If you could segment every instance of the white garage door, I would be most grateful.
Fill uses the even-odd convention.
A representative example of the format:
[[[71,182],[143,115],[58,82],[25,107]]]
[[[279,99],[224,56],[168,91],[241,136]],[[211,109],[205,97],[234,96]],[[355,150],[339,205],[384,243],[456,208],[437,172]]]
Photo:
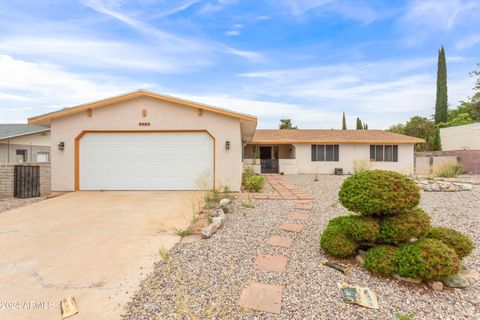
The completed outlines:
[[[199,132],[172,133],[162,132],[146,132],[142,133],[87,133],[81,138],[79,148],[79,168],[80,190],[196,190],[212,187],[213,175],[213,140],[207,133]]]

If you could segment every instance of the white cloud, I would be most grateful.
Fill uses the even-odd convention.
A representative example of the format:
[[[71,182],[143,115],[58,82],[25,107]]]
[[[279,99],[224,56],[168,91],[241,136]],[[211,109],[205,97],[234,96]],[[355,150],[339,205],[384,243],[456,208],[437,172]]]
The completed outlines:
[[[237,49],[224,44],[215,42],[207,39],[197,39],[184,36],[179,36],[162,30],[157,27],[143,21],[134,18],[122,12],[117,8],[112,8],[102,0],[84,0],[84,4],[89,7],[98,12],[114,18],[122,22],[141,33],[155,38],[159,43],[164,51],[174,54],[176,53],[189,54],[189,56],[200,53],[207,57],[211,54],[217,52],[225,53],[241,57],[247,59],[252,59],[256,60],[260,54],[258,53]],[[219,0],[218,5],[224,6],[235,2],[230,0]]]
[[[6,55],[0,55],[0,96],[1,112],[1,122],[25,122],[27,118],[35,115],[64,107],[92,101],[132,90],[139,85],[121,78],[115,81],[108,77],[79,75],[67,72],[54,65],[43,63],[36,63],[15,59]]]
[[[225,32],[226,35],[233,36],[239,36],[241,34],[241,30],[242,30],[244,26],[241,24],[234,24],[230,29]]]
[[[472,34],[474,35],[470,35],[456,42],[455,47],[460,50],[467,49],[475,46],[480,43],[480,34]]]

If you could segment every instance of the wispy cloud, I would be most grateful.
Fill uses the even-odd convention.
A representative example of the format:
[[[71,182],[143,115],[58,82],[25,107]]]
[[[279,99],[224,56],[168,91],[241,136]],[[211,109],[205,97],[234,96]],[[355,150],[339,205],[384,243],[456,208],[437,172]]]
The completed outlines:
[[[234,24],[230,29],[225,32],[226,35],[231,36],[238,36],[240,35],[242,30],[244,26],[241,24]]]
[[[467,49],[475,46],[480,43],[480,34],[472,34],[474,35],[470,35],[456,42],[455,47],[460,50]]]
[[[103,0],[86,0],[82,3],[98,12],[112,17],[126,24],[139,32],[149,36],[155,37],[156,40],[161,42],[163,50],[167,52],[196,53],[201,53],[206,54],[214,52],[221,52],[237,56],[248,59],[258,59],[259,53],[252,52],[245,50],[236,49],[225,44],[219,43],[206,39],[196,39],[189,37],[176,35],[158,28],[148,23],[134,18],[120,11],[117,5],[111,6]],[[221,0],[218,4],[223,5],[227,4],[228,0]]]
[[[152,18],[164,18],[184,11],[189,9],[195,5],[201,2],[201,0],[189,0],[191,1],[186,1],[175,6],[158,13],[153,15]]]

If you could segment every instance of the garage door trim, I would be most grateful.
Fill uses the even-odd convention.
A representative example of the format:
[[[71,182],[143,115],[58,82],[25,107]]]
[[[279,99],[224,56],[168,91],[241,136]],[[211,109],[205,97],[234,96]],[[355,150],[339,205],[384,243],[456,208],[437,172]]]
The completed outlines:
[[[214,136],[207,130],[82,130],[75,139],[75,143],[74,170],[74,183],[75,191],[79,191],[80,189],[80,141],[85,134],[94,133],[154,133],[207,133],[211,138],[213,142],[213,187],[215,190],[216,172],[216,140]]]

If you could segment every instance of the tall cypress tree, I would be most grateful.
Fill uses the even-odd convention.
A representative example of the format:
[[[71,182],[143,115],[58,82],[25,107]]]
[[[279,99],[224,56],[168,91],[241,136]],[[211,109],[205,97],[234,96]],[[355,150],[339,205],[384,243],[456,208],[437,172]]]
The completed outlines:
[[[435,110],[435,123],[447,122],[448,114],[448,104],[447,81],[447,71],[445,53],[443,46],[442,46],[438,54],[437,79],[436,97]]]
[[[361,122],[360,118],[357,117],[356,125],[356,129],[359,130],[363,130],[362,120]]]
[[[364,123],[363,128],[364,130],[368,130],[368,124],[366,123]]]
[[[343,112],[342,123],[342,130],[347,130],[346,119],[345,112]]]

